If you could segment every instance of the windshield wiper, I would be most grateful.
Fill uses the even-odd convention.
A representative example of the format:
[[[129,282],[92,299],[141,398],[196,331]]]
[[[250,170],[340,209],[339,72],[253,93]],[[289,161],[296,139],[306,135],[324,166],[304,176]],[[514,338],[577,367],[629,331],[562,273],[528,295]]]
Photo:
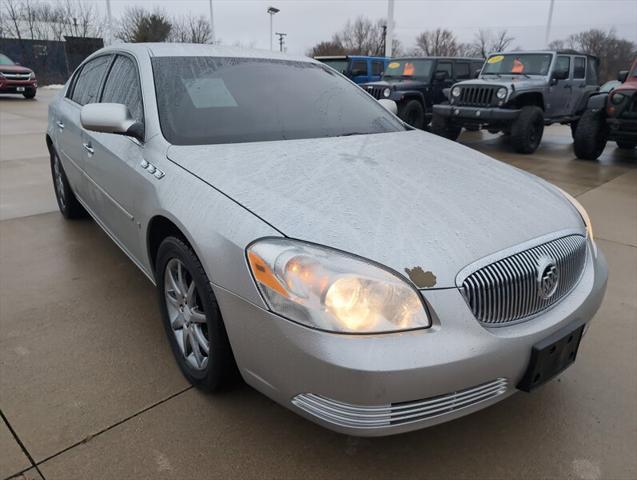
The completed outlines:
[[[531,78],[528,74],[519,72],[510,72],[511,75],[524,75],[525,77],[530,79]]]
[[[350,132],[348,133],[337,135],[337,137],[343,137],[360,135],[364,135],[369,134],[366,132]]]

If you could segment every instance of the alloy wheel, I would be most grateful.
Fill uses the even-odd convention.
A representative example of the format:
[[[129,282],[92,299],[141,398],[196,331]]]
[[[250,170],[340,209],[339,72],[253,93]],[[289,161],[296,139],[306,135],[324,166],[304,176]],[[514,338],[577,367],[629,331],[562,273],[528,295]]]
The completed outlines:
[[[62,169],[59,158],[55,153],[53,156],[53,170],[55,190],[59,201],[62,208],[66,208],[66,201],[64,183]]]
[[[206,316],[203,310],[194,280],[182,261],[173,257],[166,265],[164,273],[164,295],[171,328],[182,354],[190,366],[196,370],[205,370],[208,364],[210,345]]]

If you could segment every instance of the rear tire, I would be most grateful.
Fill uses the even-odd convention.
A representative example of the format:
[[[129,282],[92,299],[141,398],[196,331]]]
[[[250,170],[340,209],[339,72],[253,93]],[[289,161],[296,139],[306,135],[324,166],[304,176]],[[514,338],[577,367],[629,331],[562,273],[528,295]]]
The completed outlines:
[[[608,134],[608,129],[605,120],[601,114],[590,111],[586,111],[580,119],[577,128],[574,141],[574,153],[578,158],[586,160],[595,160],[600,156],[606,146]]]
[[[462,130],[462,127],[452,125],[446,117],[440,115],[434,114],[432,119],[431,128],[431,132],[439,136],[455,141],[459,136]]]
[[[544,118],[542,109],[536,106],[526,106],[522,108],[519,116],[513,124],[511,131],[511,143],[515,151],[519,153],[528,154],[535,152],[539,146],[542,139],[544,127]]]
[[[228,384],[236,377],[236,367],[219,307],[207,276],[199,260],[191,248],[181,239],[170,236],[163,240],[158,249],[156,264],[156,280],[161,314],[170,345],[179,367],[183,374],[190,383],[204,391],[215,391]]]
[[[84,218],[88,216],[86,211],[77,199],[71,188],[59,157],[52,146],[50,152],[50,159],[53,182],[54,190],[59,209],[63,216],[67,219],[75,219]]]
[[[409,100],[404,106],[400,107],[399,106],[398,115],[403,121],[412,126],[419,129],[423,129],[425,126],[425,112],[423,107],[421,103],[417,100]]]
[[[577,120],[570,123],[570,127],[573,140],[575,140],[575,137],[577,128],[579,121],[580,120]]]
[[[637,145],[636,143],[632,142],[621,141],[617,141],[617,146],[619,149],[628,150],[634,150]]]

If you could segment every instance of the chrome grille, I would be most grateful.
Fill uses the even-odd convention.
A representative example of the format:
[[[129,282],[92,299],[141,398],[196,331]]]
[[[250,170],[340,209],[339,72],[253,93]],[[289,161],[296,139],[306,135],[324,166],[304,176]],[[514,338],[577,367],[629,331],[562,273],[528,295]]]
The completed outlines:
[[[477,86],[462,86],[461,89],[461,93],[459,98],[456,103],[457,105],[464,106],[469,106],[484,107],[491,106],[495,97],[495,93],[499,87],[495,87],[487,86],[489,87]]]
[[[580,235],[570,235],[543,244],[499,260],[476,271],[467,277],[462,284],[462,290],[473,313],[480,322],[493,325],[510,323],[519,321],[545,310],[558,302],[574,288],[582,274],[586,260],[586,238]],[[547,299],[540,295],[538,267],[547,259],[553,259],[560,277],[556,289]]]
[[[2,74],[6,79],[11,80],[27,80],[29,79],[31,74],[29,73],[11,73],[3,72]]]
[[[365,87],[365,90],[376,99],[381,99],[386,97],[383,97],[383,91],[389,87],[383,86],[374,86],[370,85],[370,86]]]
[[[334,400],[321,396],[308,393],[298,395],[292,399],[292,403],[299,408],[324,421],[344,427],[367,428],[377,428],[412,423],[436,417],[460,410],[501,395],[507,391],[508,383],[507,378],[498,378],[490,382],[466,389],[422,400],[371,406],[355,405]]]

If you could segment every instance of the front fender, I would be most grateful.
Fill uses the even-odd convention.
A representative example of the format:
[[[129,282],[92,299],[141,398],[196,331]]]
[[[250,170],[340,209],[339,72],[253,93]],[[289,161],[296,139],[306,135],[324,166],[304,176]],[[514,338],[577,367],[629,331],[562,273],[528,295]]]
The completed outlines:
[[[602,110],[607,106],[608,95],[607,91],[602,93],[598,93],[593,95],[589,97],[588,102],[587,100],[586,110],[591,110],[595,112]]]
[[[390,99],[396,101],[397,103],[411,100],[412,99],[416,99],[421,101],[425,106],[425,98],[422,92],[415,90],[400,90],[398,91],[392,91],[392,95],[390,95]]]

